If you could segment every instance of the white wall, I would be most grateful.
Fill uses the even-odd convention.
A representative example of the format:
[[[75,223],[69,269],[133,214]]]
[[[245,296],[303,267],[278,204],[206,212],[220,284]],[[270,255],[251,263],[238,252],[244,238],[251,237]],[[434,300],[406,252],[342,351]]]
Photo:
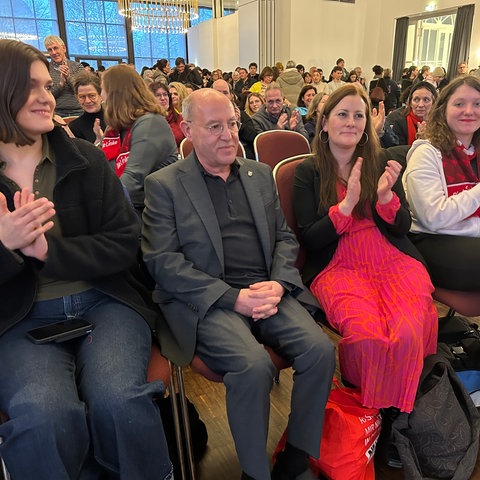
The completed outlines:
[[[203,22],[189,29],[187,37],[188,47],[188,57],[189,61],[203,68],[213,69],[220,68],[224,71],[233,71],[239,64],[239,41],[238,12],[219,19],[214,19]]]
[[[275,49],[276,60],[284,63],[290,59],[309,67],[313,65],[323,68],[325,74],[329,73],[339,56],[345,59],[347,68],[361,66],[368,79],[372,76],[371,67],[378,62],[385,67],[391,66],[395,23],[396,18],[422,14],[430,0],[356,0],[355,4],[317,0],[276,0]],[[247,66],[250,61],[258,61],[258,49],[259,29],[257,0],[240,0],[238,13],[222,18],[204,22],[190,30],[188,35],[189,59],[202,67],[232,70],[238,65]],[[469,64],[473,67],[480,65],[480,0],[436,0],[437,7],[436,12],[472,3],[476,4],[473,26]]]

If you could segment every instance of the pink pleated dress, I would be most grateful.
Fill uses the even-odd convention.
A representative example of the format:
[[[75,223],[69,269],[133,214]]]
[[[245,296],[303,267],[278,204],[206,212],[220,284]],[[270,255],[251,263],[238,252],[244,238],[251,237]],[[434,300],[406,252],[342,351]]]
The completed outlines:
[[[398,250],[381,233],[372,218],[359,219],[344,217],[335,205],[328,212],[338,233],[342,234],[335,253],[329,264],[312,282],[311,289],[324,308],[329,323],[340,332],[339,355],[341,372],[346,379],[361,389],[362,404],[368,407],[379,408],[396,407],[405,412],[412,411],[424,357],[436,352],[438,323],[437,314],[431,295],[433,287],[426,269],[420,262]],[[392,224],[400,203],[395,193],[392,201],[385,205],[376,204],[377,213],[386,221]],[[341,191],[338,196],[344,197],[345,192]]]

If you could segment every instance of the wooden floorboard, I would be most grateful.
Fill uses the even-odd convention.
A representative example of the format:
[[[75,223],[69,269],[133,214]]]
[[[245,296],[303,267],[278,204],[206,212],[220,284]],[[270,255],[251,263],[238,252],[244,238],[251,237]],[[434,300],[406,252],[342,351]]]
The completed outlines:
[[[200,416],[207,426],[209,438],[206,454],[197,466],[197,480],[231,480],[240,479],[241,471],[236,455],[226,416],[225,405],[225,388],[223,384],[211,382],[185,367],[184,373],[187,395],[197,408]],[[280,383],[274,385],[271,394],[271,402],[270,425],[267,447],[267,452],[270,458],[286,426],[290,407],[289,403],[292,384],[292,369],[282,370],[280,377]],[[390,468],[384,464],[378,454],[375,459],[376,480],[402,480],[404,476],[402,470]],[[469,480],[480,480],[480,458],[474,472]],[[338,335],[328,329],[324,329],[336,346],[339,340]],[[444,314],[446,310],[443,306],[437,304],[440,314]],[[335,375],[339,378],[338,361],[337,357],[337,367]]]

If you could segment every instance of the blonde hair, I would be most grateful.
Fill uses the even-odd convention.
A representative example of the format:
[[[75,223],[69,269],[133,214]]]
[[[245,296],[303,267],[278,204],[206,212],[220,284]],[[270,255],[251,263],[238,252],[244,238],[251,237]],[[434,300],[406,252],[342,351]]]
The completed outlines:
[[[172,87],[177,91],[179,104],[175,107],[181,114],[182,110],[183,101],[188,97],[189,93],[184,84],[183,84],[179,82],[172,82],[168,84],[169,90],[171,86]]]
[[[163,111],[157,104],[153,94],[139,74],[129,66],[121,64],[108,68],[102,76],[102,87],[107,95],[106,105],[104,110],[106,123],[113,128],[119,130],[130,128],[134,121],[147,113],[158,113],[164,115]]]
[[[264,103],[264,98],[260,93],[254,92],[252,92],[248,94],[245,104],[245,111],[251,118],[255,113],[250,108],[249,101],[252,96],[255,97],[256,97],[261,100],[262,106],[265,102]]]

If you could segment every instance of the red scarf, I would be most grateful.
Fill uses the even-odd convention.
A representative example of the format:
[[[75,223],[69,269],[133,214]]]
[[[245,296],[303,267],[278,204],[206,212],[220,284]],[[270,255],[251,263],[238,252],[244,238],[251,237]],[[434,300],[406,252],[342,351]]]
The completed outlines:
[[[459,193],[465,190],[469,190],[479,183],[479,179],[478,176],[473,169],[471,164],[472,160],[475,160],[478,172],[480,167],[476,149],[472,153],[468,153],[467,149],[462,145],[457,145],[450,156],[442,155],[443,170],[447,186],[447,191],[449,197]],[[480,207],[472,216],[480,217]]]
[[[119,177],[123,174],[127,164],[130,151],[131,133],[131,129],[124,130],[126,131],[122,142],[120,132],[110,127],[107,127],[102,142],[102,149],[106,156],[108,161],[115,161],[115,171],[117,176]]]
[[[418,124],[422,122],[411,110],[410,112],[406,118],[407,122],[407,126],[408,136],[407,141],[408,145],[412,145],[412,144],[416,139]]]

